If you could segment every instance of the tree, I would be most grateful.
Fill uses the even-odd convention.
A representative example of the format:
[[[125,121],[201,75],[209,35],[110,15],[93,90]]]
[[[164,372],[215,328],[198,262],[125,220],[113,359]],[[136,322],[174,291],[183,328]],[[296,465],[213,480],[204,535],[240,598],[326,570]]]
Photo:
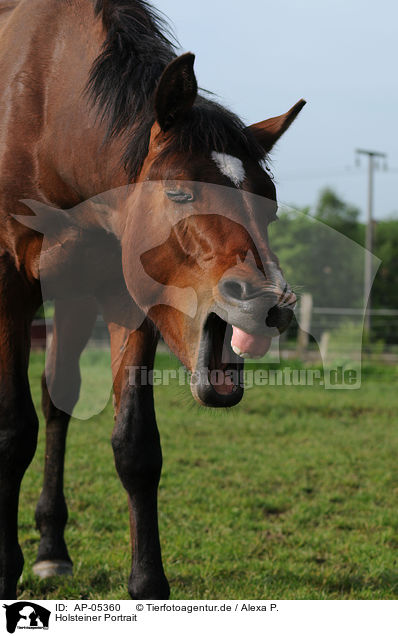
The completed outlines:
[[[279,222],[270,226],[270,240],[272,248],[278,256],[286,277],[294,289],[299,293],[308,292],[313,295],[314,305],[320,307],[332,307],[361,308],[363,303],[364,251],[365,225],[359,221],[359,209],[345,202],[331,188],[325,188],[320,194],[313,214],[306,208],[302,210],[286,210],[281,212]],[[372,308],[385,308],[398,309],[398,216],[375,222],[373,253],[382,261],[372,288]],[[372,322],[372,340],[383,339],[390,343],[398,341],[398,332],[396,319],[373,317]]]
[[[379,307],[388,307],[398,309],[398,219],[379,220],[375,226],[374,239],[374,253],[382,262],[376,278],[372,293],[373,305]]]
[[[270,236],[271,246],[278,256],[284,273],[294,289],[312,294],[316,307],[360,307],[362,302],[363,276],[363,248],[354,241],[361,235],[361,228],[358,222],[359,210],[346,204],[330,189],[322,190],[314,215],[309,214],[309,209],[281,211],[279,222],[270,226]]]
[[[330,188],[326,188],[321,191],[316,207],[314,216],[321,221],[358,243],[363,244],[363,236],[364,238],[363,227],[359,222],[360,210],[357,208],[345,202]]]

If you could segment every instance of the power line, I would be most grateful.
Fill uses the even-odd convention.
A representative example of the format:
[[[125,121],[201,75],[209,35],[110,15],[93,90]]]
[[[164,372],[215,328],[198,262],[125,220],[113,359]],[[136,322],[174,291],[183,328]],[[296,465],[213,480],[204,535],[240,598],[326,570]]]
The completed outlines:
[[[361,316],[364,314],[364,310],[361,308],[343,308],[321,307],[313,307],[312,311],[314,314],[337,315],[355,315]],[[398,316],[398,309],[378,309],[370,310],[369,308],[368,312],[373,316]]]
[[[361,171],[340,170],[336,169],[335,171],[330,171],[327,173],[310,174],[306,173],[292,173],[285,175],[281,172],[278,176],[278,181],[282,184],[289,181],[300,181],[323,180],[339,178],[344,178],[361,177],[365,174]],[[388,172],[384,175],[387,176],[398,173],[398,168],[388,168]]]

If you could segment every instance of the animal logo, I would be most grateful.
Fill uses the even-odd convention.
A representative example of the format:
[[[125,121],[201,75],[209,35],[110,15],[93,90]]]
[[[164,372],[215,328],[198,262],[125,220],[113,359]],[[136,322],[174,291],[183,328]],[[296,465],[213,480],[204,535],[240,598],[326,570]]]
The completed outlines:
[[[48,629],[49,625],[49,620],[51,612],[47,609],[33,602],[18,602],[8,605],[4,604],[3,606],[6,611],[6,626],[8,633],[13,634],[16,629]]]

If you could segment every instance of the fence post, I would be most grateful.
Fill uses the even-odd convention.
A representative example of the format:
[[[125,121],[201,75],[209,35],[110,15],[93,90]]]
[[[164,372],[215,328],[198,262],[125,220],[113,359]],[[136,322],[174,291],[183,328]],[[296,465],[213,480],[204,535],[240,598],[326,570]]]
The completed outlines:
[[[301,296],[300,303],[300,310],[299,325],[297,339],[297,354],[300,358],[303,356],[308,346],[310,329],[311,329],[311,319],[312,315],[313,299],[311,294],[306,293]]]
[[[321,336],[321,339],[319,347],[322,360],[323,363],[326,363],[327,359],[329,343],[330,339],[330,332],[326,331],[324,331]]]

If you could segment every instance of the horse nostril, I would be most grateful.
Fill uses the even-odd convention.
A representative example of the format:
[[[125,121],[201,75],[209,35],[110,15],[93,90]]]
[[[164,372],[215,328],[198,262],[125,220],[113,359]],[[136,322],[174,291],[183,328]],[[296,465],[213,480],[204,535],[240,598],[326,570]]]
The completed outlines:
[[[244,301],[255,297],[262,292],[256,290],[256,289],[250,282],[243,280],[229,279],[225,279],[219,283],[219,290],[224,297],[224,298],[233,300]]]
[[[275,305],[268,312],[266,320],[266,325],[269,327],[276,327],[280,333],[286,330],[289,325],[291,321],[293,316],[293,312],[291,309],[282,307]]]

